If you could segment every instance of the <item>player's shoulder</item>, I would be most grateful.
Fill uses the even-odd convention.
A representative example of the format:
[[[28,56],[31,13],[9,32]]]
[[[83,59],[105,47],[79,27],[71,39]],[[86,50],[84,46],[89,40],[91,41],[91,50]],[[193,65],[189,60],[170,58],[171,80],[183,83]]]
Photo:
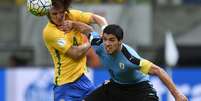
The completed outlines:
[[[128,45],[124,43],[123,44],[123,45],[127,50],[129,53],[138,58],[141,58],[138,54],[135,49]]]
[[[79,17],[82,13],[82,11],[75,9],[70,9],[68,13],[67,11],[66,13],[71,20],[75,20],[75,19],[79,18]]]
[[[49,22],[48,23],[43,30],[43,37],[45,40],[49,40],[59,36],[58,30],[55,25]]]
[[[82,12],[81,10],[74,9],[70,9],[69,12],[71,14],[78,14]]]
[[[53,27],[57,27],[55,25],[50,22],[48,22],[45,27],[44,26],[43,32],[47,32],[53,30],[55,28]]]
[[[47,36],[47,34],[49,34],[53,29],[53,23],[52,25],[49,21],[44,28],[43,31],[43,36]]]
[[[88,15],[92,14],[92,13],[88,11],[84,11],[76,9],[70,9],[68,13],[72,15],[78,15],[83,14],[81,15],[85,14],[89,14]]]
[[[135,51],[132,47],[124,43],[123,42],[123,46],[130,52]]]

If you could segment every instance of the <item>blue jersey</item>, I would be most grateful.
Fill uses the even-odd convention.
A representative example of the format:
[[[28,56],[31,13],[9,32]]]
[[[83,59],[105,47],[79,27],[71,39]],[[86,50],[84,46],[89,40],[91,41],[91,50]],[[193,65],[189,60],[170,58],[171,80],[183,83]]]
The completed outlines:
[[[111,77],[114,81],[120,84],[133,84],[148,80],[148,75],[144,74],[140,69],[141,67],[139,66],[142,59],[137,53],[134,49],[125,44],[123,44],[124,51],[120,51],[113,55],[108,55],[106,51],[103,44],[98,45],[100,46],[94,46],[95,52],[96,50],[97,55],[99,55],[101,62],[102,66],[108,69]],[[128,58],[128,54],[133,56],[129,58]],[[136,59],[133,61],[129,61],[133,59]]]

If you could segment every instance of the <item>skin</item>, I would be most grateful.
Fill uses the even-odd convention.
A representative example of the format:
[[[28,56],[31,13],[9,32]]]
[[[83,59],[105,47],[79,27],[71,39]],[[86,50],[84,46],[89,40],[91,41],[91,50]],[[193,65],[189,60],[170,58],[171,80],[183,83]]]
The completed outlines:
[[[103,43],[105,47],[105,49],[107,53],[112,55],[121,50],[122,46],[121,48],[122,40],[119,41],[114,35],[110,34],[103,33],[103,38],[102,36],[103,40]]]
[[[175,101],[188,101],[187,97],[182,94],[182,93],[177,90],[176,86],[173,82],[172,80],[164,70],[158,66],[154,64],[153,64],[150,69],[149,74],[153,75],[158,76],[163,83],[163,84],[167,85],[166,86],[174,97],[175,99]]]
[[[49,15],[51,19],[50,20],[57,26],[61,26],[63,24],[64,20],[64,13],[65,11],[63,7],[58,8],[52,7],[49,12]]]

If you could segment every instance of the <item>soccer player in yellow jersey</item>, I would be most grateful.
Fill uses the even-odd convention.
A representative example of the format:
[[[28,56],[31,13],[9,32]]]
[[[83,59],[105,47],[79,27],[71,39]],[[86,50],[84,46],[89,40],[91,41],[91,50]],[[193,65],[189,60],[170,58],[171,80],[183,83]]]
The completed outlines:
[[[50,10],[49,9],[48,17],[49,21],[45,28],[44,29],[43,34],[43,38],[46,45],[52,57],[54,64],[55,75],[54,84],[55,84],[54,91],[54,101],[80,101],[88,94],[94,89],[94,87],[90,80],[85,76],[86,58],[86,54],[88,50],[91,46],[89,42],[84,40],[82,32],[83,33],[87,34],[91,31],[90,27],[83,27],[78,25],[89,26],[86,24],[91,24],[95,23],[101,26],[104,26],[108,24],[104,18],[94,14],[90,13],[83,12],[78,10],[69,10],[67,13],[65,9],[64,10],[64,5],[58,0],[59,1],[54,1]]]

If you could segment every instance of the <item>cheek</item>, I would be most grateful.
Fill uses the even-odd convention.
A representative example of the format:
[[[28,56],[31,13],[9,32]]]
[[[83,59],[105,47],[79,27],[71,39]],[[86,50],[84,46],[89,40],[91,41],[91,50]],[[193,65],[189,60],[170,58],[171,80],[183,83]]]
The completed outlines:
[[[114,49],[115,51],[118,47],[119,46],[118,43],[116,43],[116,42],[112,44],[113,51]]]
[[[53,21],[56,21],[56,16],[53,16],[51,17]]]

